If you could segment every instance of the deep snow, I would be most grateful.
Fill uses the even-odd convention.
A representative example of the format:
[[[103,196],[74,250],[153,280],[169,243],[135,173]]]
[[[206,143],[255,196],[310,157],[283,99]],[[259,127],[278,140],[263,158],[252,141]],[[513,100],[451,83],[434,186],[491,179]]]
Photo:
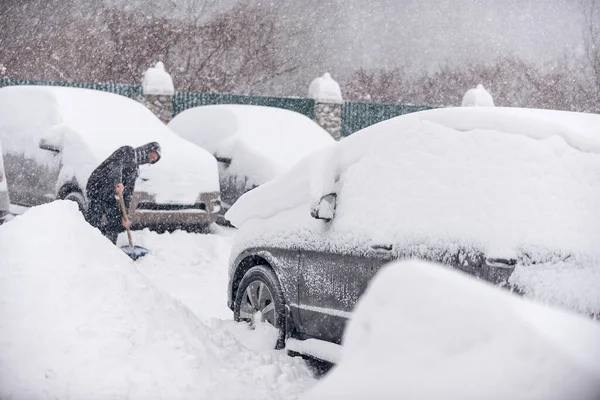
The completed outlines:
[[[376,275],[358,304],[344,336],[341,363],[303,399],[482,399],[597,400],[600,394],[600,325],[590,319],[540,305],[451,269],[434,264],[411,260],[389,264]]]
[[[136,264],[84,221],[75,204],[67,201],[58,201],[33,208],[0,227],[0,387],[0,398],[31,399],[55,398],[68,399],[106,399],[115,398],[138,399],[279,399],[294,398],[314,384],[314,379],[302,360],[287,357],[284,351],[270,350],[272,335],[267,326],[252,332],[243,324],[208,318],[213,314],[226,318],[225,301],[226,285],[220,282],[222,275],[212,273],[217,269],[226,270],[219,252],[227,253],[228,237],[175,234],[163,236],[148,232],[134,232],[134,239],[152,248],[152,253]],[[196,282],[195,302],[190,303],[199,318],[182,303],[190,300]],[[180,299],[174,299],[163,290],[171,290]],[[176,278],[190,286],[179,287]]]
[[[390,265],[374,280],[364,300],[360,302],[344,343],[341,365],[319,385],[301,358],[289,358],[284,351],[271,350],[276,336],[269,325],[260,325],[254,331],[231,320],[231,312],[226,306],[227,261],[235,231],[218,227],[211,236],[181,232],[159,234],[146,230],[133,232],[135,242],[150,248],[150,254],[134,263],[83,220],[74,203],[59,201],[29,210],[0,229],[0,398],[129,399],[231,399],[360,398],[393,393],[447,396],[451,389],[473,399],[491,387],[496,398],[510,394],[515,398],[560,398],[576,386],[583,398],[588,398],[598,377],[598,326],[581,318],[536,305],[494,289],[452,271],[422,271],[422,263]],[[118,239],[125,244],[124,234]]]

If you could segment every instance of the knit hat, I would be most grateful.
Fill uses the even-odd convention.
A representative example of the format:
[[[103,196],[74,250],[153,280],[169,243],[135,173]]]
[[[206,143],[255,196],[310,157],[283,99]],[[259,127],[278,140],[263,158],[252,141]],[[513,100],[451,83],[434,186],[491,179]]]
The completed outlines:
[[[157,160],[154,163],[158,162],[161,157],[161,148],[158,142],[151,142],[142,146],[135,148],[135,152],[138,164],[140,165],[149,163],[149,159],[151,152],[155,152],[158,156]]]

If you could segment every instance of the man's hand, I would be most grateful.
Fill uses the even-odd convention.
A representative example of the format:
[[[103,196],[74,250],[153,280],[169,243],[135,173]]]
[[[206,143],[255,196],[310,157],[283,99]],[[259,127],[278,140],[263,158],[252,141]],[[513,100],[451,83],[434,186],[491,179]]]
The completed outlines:
[[[116,185],[115,190],[117,195],[121,195],[123,193],[124,189],[124,185],[121,183],[120,183]]]
[[[123,218],[122,220],[122,224],[124,228],[129,229],[130,229],[131,225],[131,221],[127,218]]]

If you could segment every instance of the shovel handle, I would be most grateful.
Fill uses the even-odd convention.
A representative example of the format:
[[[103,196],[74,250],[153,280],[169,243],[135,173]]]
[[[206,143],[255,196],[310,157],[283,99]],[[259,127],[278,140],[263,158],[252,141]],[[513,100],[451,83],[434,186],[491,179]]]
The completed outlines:
[[[128,219],[127,215],[126,208],[124,201],[123,194],[119,192],[119,201],[123,217],[123,219],[127,220]],[[129,242],[130,248],[134,248],[133,242],[131,234],[130,229],[129,227],[126,227],[127,234]]]

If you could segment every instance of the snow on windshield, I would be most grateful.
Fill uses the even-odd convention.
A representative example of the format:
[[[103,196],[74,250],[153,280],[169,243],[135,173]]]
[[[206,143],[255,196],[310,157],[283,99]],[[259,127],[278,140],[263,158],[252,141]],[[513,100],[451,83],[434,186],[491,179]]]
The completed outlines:
[[[287,110],[271,107],[236,105],[216,105],[191,108],[175,116],[168,126],[184,138],[204,148],[216,156],[232,159],[228,172],[248,177],[250,185],[260,185],[287,171],[296,163],[307,155],[334,143],[333,138],[323,129],[310,119],[298,113]]]

